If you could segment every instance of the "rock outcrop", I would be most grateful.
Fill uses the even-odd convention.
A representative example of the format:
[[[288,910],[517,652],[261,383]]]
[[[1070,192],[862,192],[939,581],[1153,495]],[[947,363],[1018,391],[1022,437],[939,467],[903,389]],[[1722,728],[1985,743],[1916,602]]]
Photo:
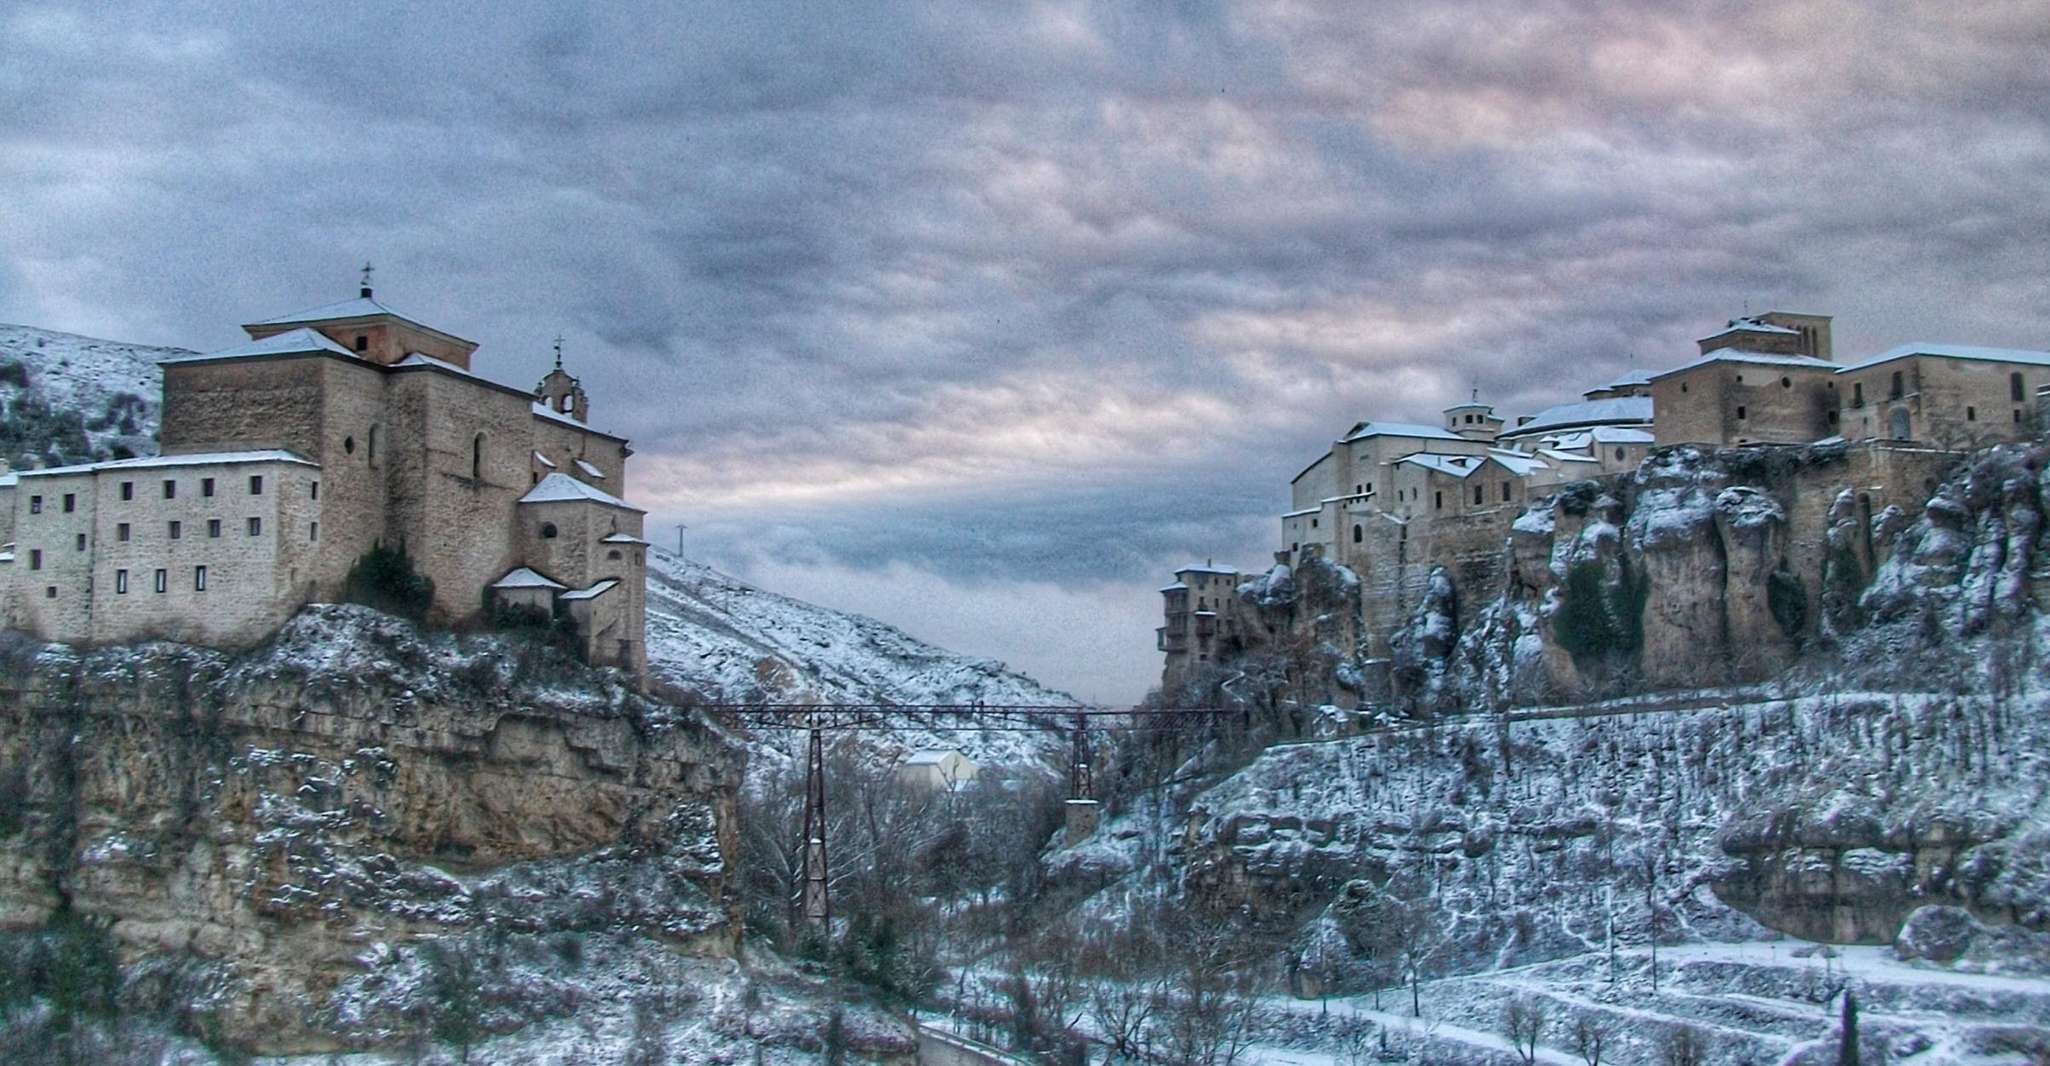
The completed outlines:
[[[179,959],[205,994],[184,1008],[209,1038],[250,1051],[305,1052],[375,1044],[418,1027],[423,945],[471,938],[627,937],[691,959],[727,958],[739,944],[738,907],[727,877],[735,845],[734,800],[743,767],[739,744],[703,718],[639,696],[609,672],[591,671],[520,640],[421,634],[404,622],[357,607],[309,607],[268,646],[240,656],[167,644],[85,650],[16,644],[0,670],[0,772],[20,813],[0,829],[0,925],[32,929],[58,913],[107,926],[125,961]],[[500,1016],[506,1025],[569,1009],[560,996],[537,996]]]

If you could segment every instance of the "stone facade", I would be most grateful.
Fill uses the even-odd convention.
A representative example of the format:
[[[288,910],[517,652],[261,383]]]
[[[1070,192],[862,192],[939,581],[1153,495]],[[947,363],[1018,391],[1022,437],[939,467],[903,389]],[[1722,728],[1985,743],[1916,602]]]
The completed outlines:
[[[435,586],[431,616],[442,621],[468,620],[487,609],[497,581],[525,566],[560,587],[549,607],[577,621],[589,660],[639,672],[645,667],[643,513],[623,502],[627,441],[587,426],[584,390],[559,366],[533,391],[492,382],[469,371],[475,344],[411,321],[373,300],[367,288],[358,299],[248,326],[249,344],[166,362],[160,457],[17,474],[0,483],[0,506],[14,550],[0,553],[0,622],[52,640],[101,642],[166,637],[219,646],[262,640],[304,603],[339,599],[355,562],[378,545],[401,549]],[[534,607],[540,596],[529,586],[504,600]]]

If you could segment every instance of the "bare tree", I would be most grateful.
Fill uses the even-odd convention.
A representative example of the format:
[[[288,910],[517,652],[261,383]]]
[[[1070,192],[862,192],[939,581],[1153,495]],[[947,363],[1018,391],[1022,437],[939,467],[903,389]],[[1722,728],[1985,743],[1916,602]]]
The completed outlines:
[[[1660,1052],[1663,1066],[1706,1066],[1708,1052],[1707,1041],[1700,1029],[1683,1025],[1673,1032]]]
[[[1504,1007],[1502,1022],[1504,1030],[1516,1052],[1527,1065],[1535,1062],[1538,1043],[1547,1024],[1547,1013],[1543,1002],[1531,996],[1519,994],[1512,998]]]
[[[1577,1017],[1571,1030],[1572,1048],[1584,1061],[1587,1066],[1600,1066],[1602,1056],[1609,1034],[1606,1025],[1590,1014],[1582,1014]]]

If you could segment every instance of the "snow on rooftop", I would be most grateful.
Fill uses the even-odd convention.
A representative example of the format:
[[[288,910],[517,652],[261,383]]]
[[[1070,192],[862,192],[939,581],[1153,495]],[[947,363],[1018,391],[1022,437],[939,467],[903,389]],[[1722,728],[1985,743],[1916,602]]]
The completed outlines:
[[[587,428],[584,423],[577,420],[569,414],[559,412],[550,407],[546,402],[537,400],[532,403],[533,414],[579,428]]]
[[[624,533],[613,533],[601,539],[601,543],[614,544],[629,544],[647,546],[650,542],[639,537]]]
[[[1348,442],[1379,436],[1411,437],[1424,439],[1457,440],[1465,439],[1441,427],[1407,423],[1363,421],[1354,426],[1343,439]]]
[[[412,321],[404,315],[368,297],[359,297],[316,307],[249,324],[256,326],[325,321],[381,315],[388,315]]]
[[[600,480],[606,479],[604,473],[596,467],[582,459],[575,459],[574,464],[581,472],[590,477]]]
[[[316,467],[316,463],[286,450],[258,450],[252,451],[196,453],[149,457],[17,472],[22,477],[68,475],[137,469],[272,462],[283,462]]]
[[[1641,370],[1634,370],[1622,376],[1609,382],[1594,391],[1602,391],[1630,387],[1648,385],[1651,379],[1649,371]]]
[[[533,456],[534,460],[541,465],[551,470],[556,468],[557,464],[548,459],[540,451],[534,451]]]
[[[414,352],[408,354],[394,365],[398,367],[430,367],[472,377],[477,376],[473,372],[450,362],[420,353]]]
[[[514,569],[492,584],[493,589],[511,589],[544,588],[562,591],[568,587],[552,580],[527,567],[520,567]]]
[[[1178,591],[1188,591],[1188,585],[1178,581],[1162,587],[1158,591],[1164,593]]]
[[[1227,567],[1219,567],[1208,563],[1200,565],[1192,564],[1177,569],[1173,572],[1178,575],[1188,573],[1196,573],[1231,576],[1235,576],[1239,573],[1235,568]]]
[[[1481,457],[1461,455],[1457,456],[1434,453],[1413,453],[1396,459],[1395,464],[1409,464],[1422,467],[1462,479],[1482,466]]]
[[[1643,424],[1653,421],[1653,399],[1648,396],[1628,396],[1561,404],[1542,410],[1528,420],[1502,435],[1505,439],[1525,436],[1549,430],[1573,428],[1602,424],[1632,423]]]
[[[1547,464],[1534,456],[1516,451],[1503,449],[1489,449],[1489,459],[1509,470],[1518,477],[1527,477],[1540,470],[1547,469]]]
[[[1757,317],[1742,317],[1729,320],[1726,328],[1701,339],[1706,340],[1713,339],[1735,333],[1758,333],[1784,335],[1800,335],[1798,330],[1768,323]]]
[[[1716,363],[1735,363],[1800,368],[1840,369],[1839,364],[1827,360],[1806,356],[1759,352],[1742,349],[1718,349],[1683,365],[1652,375],[1653,381]]]
[[[1656,443],[1654,434],[1646,430],[1617,426],[1597,426],[1591,431],[1594,441],[1606,443],[1644,444]]]
[[[595,599],[621,583],[616,579],[607,578],[585,589],[563,593],[560,598],[569,601],[581,601]]]
[[[517,502],[524,504],[559,502],[591,501],[640,513],[646,513],[620,499],[565,474],[551,473],[545,477]]]
[[[196,361],[300,353],[327,352],[357,358],[356,354],[311,328],[300,328],[216,351],[176,356],[162,360],[159,364],[171,364]]]
[[[1925,342],[1915,342],[1898,346],[1870,359],[1844,367],[1839,372],[1857,370],[1901,359],[1922,355],[1978,361],[2007,362],[2050,367],[2050,352],[2041,351]]]

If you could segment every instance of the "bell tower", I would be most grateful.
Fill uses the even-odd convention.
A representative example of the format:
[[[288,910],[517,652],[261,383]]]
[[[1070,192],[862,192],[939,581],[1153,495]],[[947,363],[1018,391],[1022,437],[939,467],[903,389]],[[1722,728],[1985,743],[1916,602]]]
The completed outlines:
[[[578,379],[570,375],[562,367],[562,339],[559,334],[554,341],[554,367],[538,384],[535,391],[540,401],[559,414],[565,415],[580,423],[588,421],[588,401]]]

